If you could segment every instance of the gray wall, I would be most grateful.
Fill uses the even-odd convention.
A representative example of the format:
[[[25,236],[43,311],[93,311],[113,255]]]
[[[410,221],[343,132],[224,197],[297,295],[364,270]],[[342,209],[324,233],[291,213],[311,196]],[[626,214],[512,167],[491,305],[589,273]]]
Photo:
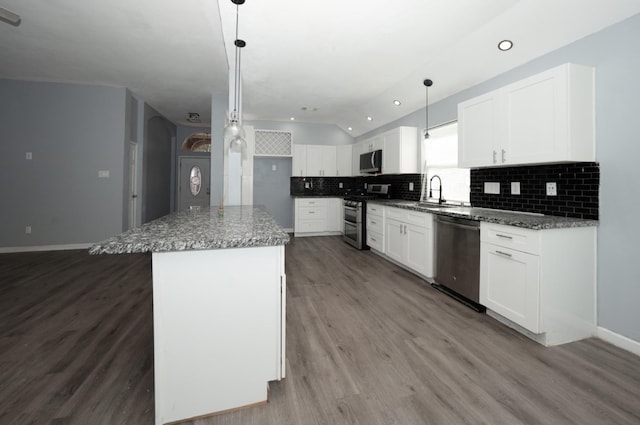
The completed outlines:
[[[125,88],[15,81],[2,79],[0,83],[0,196],[2,200],[0,227],[0,247],[12,247],[90,243],[121,232],[126,225],[123,219],[126,213],[123,197],[125,167],[130,131],[127,115],[128,92]],[[98,170],[110,170],[110,179],[98,178]],[[33,160],[25,161],[25,152],[33,152]],[[25,235],[26,225],[32,226],[32,235]]]
[[[254,157],[254,175],[253,200],[254,205],[264,205],[270,214],[275,218],[279,225],[286,229],[293,229],[293,200],[290,196],[289,186],[292,169],[292,163],[290,158],[266,158]],[[276,170],[272,170],[275,164]]]
[[[640,210],[640,168],[640,128],[637,124],[640,106],[640,14],[628,20],[580,40],[488,81],[458,93],[432,105],[429,110],[430,126],[457,119],[457,103],[563,63],[570,62],[594,66],[596,70],[596,142],[597,160],[601,166],[600,223],[598,234],[598,325],[634,340],[640,341],[640,309],[636,306],[640,297],[640,264],[637,253],[638,220],[637,215]],[[416,126],[423,129],[425,125],[425,108],[358,138],[362,139],[400,125]],[[425,90],[420,82],[416,82],[416,90]],[[439,83],[434,80],[434,88]]]
[[[144,113],[145,129],[143,157],[143,172],[142,217],[144,223],[168,214],[173,210],[175,193],[174,174],[175,166],[173,153],[175,148],[176,132],[177,127],[148,105],[145,105]]]

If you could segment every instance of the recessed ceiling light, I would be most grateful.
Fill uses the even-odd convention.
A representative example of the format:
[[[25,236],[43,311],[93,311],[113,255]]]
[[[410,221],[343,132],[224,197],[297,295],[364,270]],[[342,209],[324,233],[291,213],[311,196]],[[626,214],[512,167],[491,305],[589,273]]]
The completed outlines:
[[[353,127],[351,127],[346,128],[350,131],[354,130],[351,128]]]
[[[399,106],[401,105],[401,101],[397,100],[394,100],[393,103],[394,105]]]
[[[295,121],[295,117],[290,117],[291,122],[292,121]]]
[[[502,51],[506,51],[510,50],[513,46],[513,42],[509,40],[503,40],[498,43],[498,49]]]
[[[369,116],[367,116],[367,120],[370,121],[374,120],[373,119],[373,117]]]

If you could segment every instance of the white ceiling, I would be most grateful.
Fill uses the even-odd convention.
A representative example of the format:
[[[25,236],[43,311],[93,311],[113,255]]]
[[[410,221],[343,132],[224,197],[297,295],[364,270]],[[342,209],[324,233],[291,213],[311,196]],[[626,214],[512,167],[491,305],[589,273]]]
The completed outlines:
[[[356,136],[424,107],[425,90],[422,82],[426,77],[435,81],[428,94],[431,103],[474,85],[640,12],[640,0],[401,0],[378,2],[367,0],[248,0],[240,7],[239,36],[247,42],[242,54],[244,120],[288,121],[293,115],[300,122],[334,123]],[[27,80],[71,82],[124,86],[176,123],[185,125],[188,112],[199,112],[205,125],[210,121],[211,93],[227,92],[228,64],[234,64],[235,6],[230,0],[112,0],[108,2],[69,0],[0,0],[0,5],[22,16],[19,28],[0,22],[0,77]],[[497,51],[496,44],[505,37],[514,41],[514,48],[506,53]],[[403,102],[399,108],[391,104],[395,98]]]

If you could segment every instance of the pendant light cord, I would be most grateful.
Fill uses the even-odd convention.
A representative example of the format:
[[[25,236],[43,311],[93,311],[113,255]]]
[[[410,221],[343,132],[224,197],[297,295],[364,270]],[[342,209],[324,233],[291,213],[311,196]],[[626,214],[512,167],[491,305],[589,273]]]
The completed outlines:
[[[425,108],[426,122],[424,138],[427,139],[429,138],[429,117],[428,112],[429,108],[428,93],[429,88],[433,83],[433,81],[429,79],[425,79],[422,84],[424,84],[426,89],[425,102]]]
[[[237,120],[237,104],[239,93],[239,86],[238,82],[239,74],[239,62],[240,64],[239,53],[238,39],[239,31],[239,4],[236,4],[236,31],[234,44],[235,46],[235,73],[234,82],[234,116],[233,118]]]

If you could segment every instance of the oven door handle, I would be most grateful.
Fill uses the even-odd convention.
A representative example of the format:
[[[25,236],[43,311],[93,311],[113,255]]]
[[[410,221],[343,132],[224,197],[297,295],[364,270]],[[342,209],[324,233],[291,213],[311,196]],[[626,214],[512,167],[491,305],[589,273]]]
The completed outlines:
[[[346,210],[355,211],[353,212],[357,211],[357,207],[344,206],[344,209]]]

